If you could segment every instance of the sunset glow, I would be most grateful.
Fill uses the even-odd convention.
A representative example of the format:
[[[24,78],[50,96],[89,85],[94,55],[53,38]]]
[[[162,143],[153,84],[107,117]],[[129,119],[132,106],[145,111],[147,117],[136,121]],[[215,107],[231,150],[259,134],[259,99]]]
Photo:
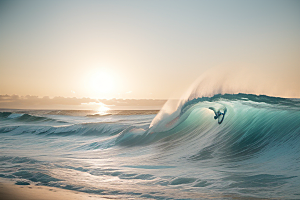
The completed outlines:
[[[36,96],[90,98],[162,99],[179,98],[196,79],[212,68],[220,68],[227,72],[226,79],[230,81],[232,77],[231,73],[244,66],[252,70],[252,74],[262,75],[263,83],[255,82],[267,88],[269,95],[287,97],[300,97],[300,84],[297,77],[300,73],[299,49],[300,21],[298,1],[266,1],[259,3],[252,1],[191,1],[187,3],[183,1],[91,1],[4,1],[0,5],[0,95]],[[256,78],[247,74],[246,79],[252,81]],[[252,83],[243,82],[251,87]],[[264,89],[257,93],[265,93]]]
[[[85,78],[85,90],[88,91],[89,91],[90,96],[98,98],[104,97],[109,95],[113,93],[115,88],[115,80],[111,73],[107,72],[109,71],[101,70],[91,70]]]

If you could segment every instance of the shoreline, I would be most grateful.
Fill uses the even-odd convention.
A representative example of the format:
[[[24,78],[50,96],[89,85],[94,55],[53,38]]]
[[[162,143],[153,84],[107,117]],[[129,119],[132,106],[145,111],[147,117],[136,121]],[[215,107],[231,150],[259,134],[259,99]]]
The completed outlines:
[[[5,179],[4,178],[0,178],[0,199],[3,200],[86,200],[84,199],[93,200],[100,200],[107,199],[100,196],[101,195],[89,194],[75,191],[46,186],[28,185],[16,185],[14,181]]]
[[[97,200],[120,199],[135,199],[138,197],[133,197],[129,195],[103,195],[91,194],[70,190],[53,187],[46,186],[32,185],[16,185],[15,181],[9,180],[11,179],[0,178],[0,199],[3,200]],[[265,198],[249,197],[237,196],[233,194],[219,194],[211,195],[203,193],[197,194],[190,194],[193,196],[188,197],[182,196],[182,198],[197,199],[227,199],[250,200],[261,200],[274,199],[272,198]],[[146,198],[147,199],[153,199],[151,198]],[[146,199],[144,198],[138,198],[141,199]],[[184,192],[180,192],[181,194]]]

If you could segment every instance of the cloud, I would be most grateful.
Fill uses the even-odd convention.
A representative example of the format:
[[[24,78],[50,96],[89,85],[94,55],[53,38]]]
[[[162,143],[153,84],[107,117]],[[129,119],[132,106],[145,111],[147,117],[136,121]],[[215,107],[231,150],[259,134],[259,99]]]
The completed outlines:
[[[151,107],[155,109],[160,109],[164,104],[167,100],[143,99],[102,99],[80,98],[72,97],[74,98],[67,97],[63,97],[59,96],[57,97],[51,98],[47,96],[42,97],[34,96],[26,95],[28,96],[8,95],[0,95],[0,108],[15,109],[98,109],[99,105],[104,105],[116,109],[133,109],[131,108],[138,109],[151,109]]]

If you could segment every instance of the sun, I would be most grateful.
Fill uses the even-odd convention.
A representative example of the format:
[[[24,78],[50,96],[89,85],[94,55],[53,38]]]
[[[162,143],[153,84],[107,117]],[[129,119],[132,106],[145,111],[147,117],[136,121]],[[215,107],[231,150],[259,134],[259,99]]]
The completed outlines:
[[[88,76],[87,77],[87,88],[93,96],[101,96],[106,95],[112,92],[114,88],[114,80],[111,74],[111,73],[108,72],[103,70],[96,70],[91,72],[90,72]]]

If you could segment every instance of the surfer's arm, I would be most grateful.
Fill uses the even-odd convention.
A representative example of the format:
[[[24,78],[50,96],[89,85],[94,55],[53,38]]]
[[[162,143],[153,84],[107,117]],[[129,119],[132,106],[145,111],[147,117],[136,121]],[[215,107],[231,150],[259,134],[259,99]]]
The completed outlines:
[[[209,109],[213,111],[216,116],[217,116],[217,112],[213,107],[209,107]]]

